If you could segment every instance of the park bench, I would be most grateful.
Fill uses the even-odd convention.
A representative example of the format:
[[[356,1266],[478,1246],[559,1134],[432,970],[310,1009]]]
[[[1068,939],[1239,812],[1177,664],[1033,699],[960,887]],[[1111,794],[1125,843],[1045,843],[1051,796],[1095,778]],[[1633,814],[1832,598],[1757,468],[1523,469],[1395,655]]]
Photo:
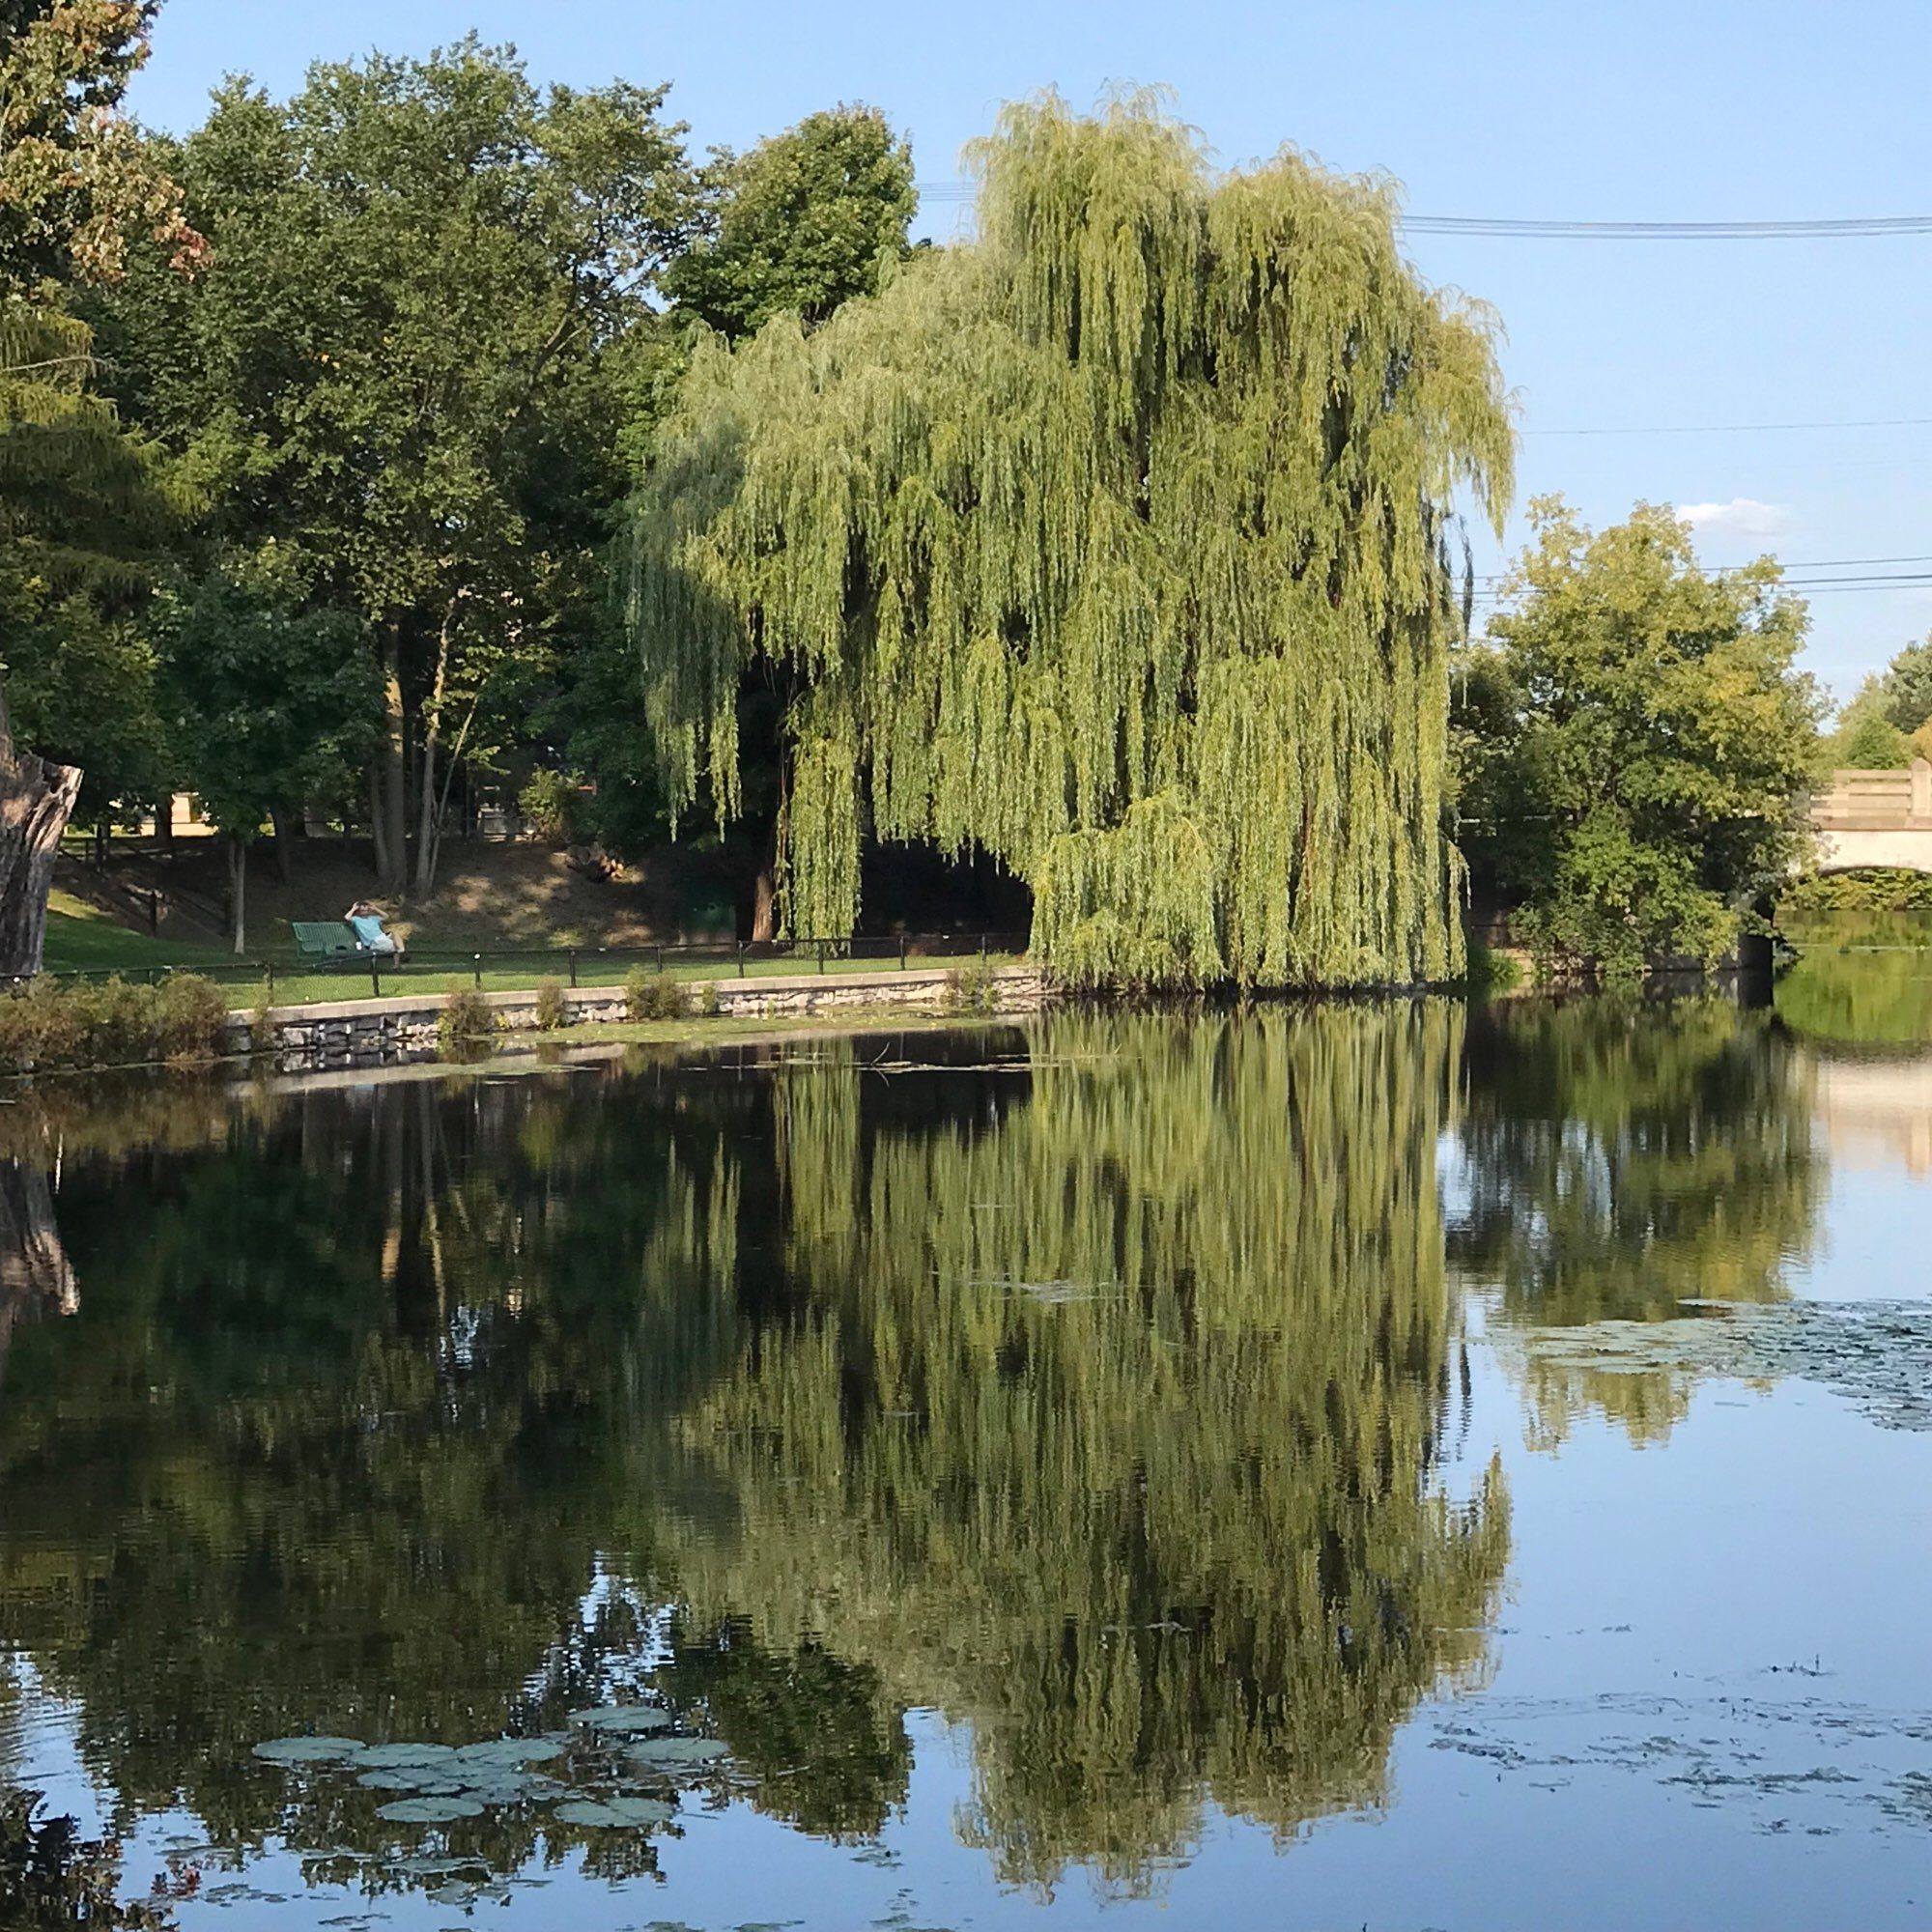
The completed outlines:
[[[372,944],[361,936],[350,921],[342,920],[318,922],[291,921],[298,957],[301,961],[326,968],[351,966],[376,958],[400,962],[401,947],[376,924],[376,929],[386,944]]]

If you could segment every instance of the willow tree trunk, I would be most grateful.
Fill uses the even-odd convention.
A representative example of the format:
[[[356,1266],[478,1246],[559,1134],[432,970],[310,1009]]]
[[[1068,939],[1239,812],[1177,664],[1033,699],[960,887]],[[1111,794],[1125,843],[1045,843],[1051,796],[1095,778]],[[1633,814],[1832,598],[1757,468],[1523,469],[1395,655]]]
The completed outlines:
[[[55,855],[76,801],[82,779],[80,768],[61,765],[16,750],[12,737],[3,697],[0,694],[0,986],[35,977],[42,968],[47,905]]]

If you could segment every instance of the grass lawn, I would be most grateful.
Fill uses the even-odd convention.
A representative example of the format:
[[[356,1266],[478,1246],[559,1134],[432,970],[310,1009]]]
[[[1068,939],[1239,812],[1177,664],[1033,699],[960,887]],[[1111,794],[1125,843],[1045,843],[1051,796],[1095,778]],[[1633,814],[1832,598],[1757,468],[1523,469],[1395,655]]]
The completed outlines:
[[[375,983],[366,965],[325,971],[303,971],[289,951],[239,959],[219,947],[188,947],[128,930],[96,909],[58,891],[50,901],[44,966],[50,973],[121,971],[133,978],[170,967],[203,974],[226,988],[232,1009],[252,1009],[268,991],[268,969],[272,966],[272,1000],[278,1007],[372,997]],[[398,970],[383,966],[378,976],[384,997],[445,992],[478,982],[473,964],[425,956]],[[568,954],[504,955],[495,964],[486,951],[480,983],[485,991],[529,991],[547,977],[569,981]],[[639,964],[650,970],[650,957],[580,952],[577,977],[579,986],[621,984]],[[666,962],[668,976],[688,980],[739,977],[737,957],[727,950],[722,956]],[[747,959],[745,977],[813,973],[818,969],[814,953],[801,956]],[[900,960],[895,944],[880,941],[878,956],[826,960],[827,971],[896,970]],[[964,942],[953,958],[915,954],[909,965],[978,964],[978,942]],[[988,953],[988,965],[1016,964],[1015,953]]]

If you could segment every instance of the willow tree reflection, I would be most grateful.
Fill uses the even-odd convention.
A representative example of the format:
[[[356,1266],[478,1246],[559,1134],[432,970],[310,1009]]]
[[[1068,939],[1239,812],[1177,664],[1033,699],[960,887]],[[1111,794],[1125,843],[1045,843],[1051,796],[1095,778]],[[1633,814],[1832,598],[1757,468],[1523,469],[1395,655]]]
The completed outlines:
[[[1580,1408],[1601,1408],[1640,1437],[1662,1435],[1681,1416],[1689,1400],[1689,1371],[1579,1368],[1571,1343],[1547,1350],[1534,1340],[1540,1331],[1675,1318],[1695,1302],[1765,1303],[1785,1295],[1785,1269],[1808,1252],[1823,1178],[1812,1137],[1808,1070],[1766,1016],[1715,997],[1648,1004],[1611,1000],[1518,1002],[1470,1016],[1449,1252],[1458,1274],[1493,1297],[1506,1351],[1512,1335],[1539,1432],[1558,1440]]]
[[[1507,1504],[1492,1471],[1448,1476],[1457,1360],[1434,1164],[1461,1021],[1450,1009],[1350,1007],[1234,1018],[1065,1019],[1013,1038],[887,1047],[817,1051],[778,1065],[399,1086],[262,1105],[202,1149],[71,1173],[55,1207],[82,1300],[75,1320],[21,1329],[0,1413],[0,1626],[78,1712],[82,1753],[134,1809],[191,1804],[218,1843],[385,1844],[375,1793],[254,1763],[255,1740],[300,1729],[455,1741],[539,1724],[644,1677],[727,1740],[747,1797],[810,1832],[869,1834],[907,1795],[906,1707],[935,1705],[975,1724],[976,1800],[963,1829],[1010,1875],[1047,1884],[1073,1860],[1133,1886],[1190,1838],[1207,1799],[1288,1831],[1331,1808],[1378,1802],[1392,1730],[1438,1680],[1475,1668],[1507,1547]],[[501,1871],[572,1840],[539,1814],[501,1812],[450,1830]],[[594,1857],[611,1875],[649,1866],[648,1840],[600,1841]]]
[[[896,1696],[974,1722],[977,1796],[963,1827],[1009,1878],[1047,1884],[1076,1860],[1129,1887],[1190,1840],[1204,1798],[1289,1832],[1323,1811],[1378,1801],[1391,1732],[1439,1678],[1473,1667],[1507,1546],[1507,1509],[1493,1469],[1459,1506],[1438,1482],[1453,1346],[1433,1158],[1457,1019],[1434,1008],[1326,1009],[1229,1019],[1055,1020],[1037,1037],[1027,1102],[935,1134],[875,1123],[862,1073],[824,1069],[788,1075],[778,1094],[789,1267],[806,1299],[781,1331],[762,1333],[685,1425],[691,1450],[717,1467],[738,1509],[730,1528],[683,1547],[677,1569],[694,1605],[747,1609],[768,1633],[818,1632],[837,1653],[873,1660]]]

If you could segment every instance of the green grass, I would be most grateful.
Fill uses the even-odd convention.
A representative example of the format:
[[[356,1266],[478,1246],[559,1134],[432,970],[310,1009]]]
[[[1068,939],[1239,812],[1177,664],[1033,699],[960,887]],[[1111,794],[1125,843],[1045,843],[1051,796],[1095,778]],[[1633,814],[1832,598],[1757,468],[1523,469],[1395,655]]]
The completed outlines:
[[[157,966],[185,964],[189,959],[220,963],[223,956],[217,949],[184,947],[180,942],[158,940],[128,929],[90,905],[57,890],[50,896],[45,938],[44,967],[50,972],[151,969]]]
[[[192,948],[132,932],[77,899],[57,892],[50,902],[44,965],[50,973],[121,971],[134,978],[168,968],[202,973],[226,988],[231,1009],[249,1009],[263,997],[271,966],[273,1002],[279,1006],[315,1004],[373,997],[375,983],[366,965],[322,971],[302,969],[290,949],[268,949],[240,959],[218,947]],[[458,960],[423,958],[399,969],[381,967],[378,976],[384,997],[429,994],[440,998],[454,987],[477,984],[474,967]],[[485,992],[532,991],[543,979],[570,980],[567,953],[531,954],[492,964],[486,951],[480,983]],[[649,971],[652,959],[636,953],[603,956],[587,952],[579,956],[577,981],[580,986],[620,985],[640,963]],[[739,977],[738,960],[727,952],[722,957],[666,962],[669,977],[687,980]],[[801,957],[747,960],[745,978],[815,973],[817,958],[809,952]],[[881,956],[826,960],[827,972],[897,970],[899,958],[895,949]],[[913,955],[912,967],[978,963],[978,947],[964,946],[956,956]],[[1016,964],[1016,953],[988,953],[987,965]]]

